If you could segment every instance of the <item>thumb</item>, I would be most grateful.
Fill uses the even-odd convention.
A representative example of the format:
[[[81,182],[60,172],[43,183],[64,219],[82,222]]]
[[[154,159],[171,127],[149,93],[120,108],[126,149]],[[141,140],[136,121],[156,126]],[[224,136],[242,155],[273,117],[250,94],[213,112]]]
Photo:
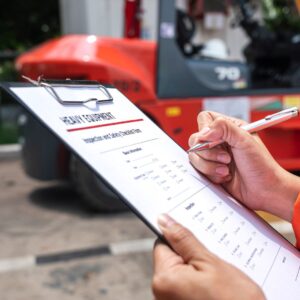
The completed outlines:
[[[221,141],[226,142],[233,148],[240,148],[240,149],[248,147],[250,139],[252,139],[251,134],[233,122],[227,119],[220,117],[214,120],[210,125],[210,130],[207,130],[205,135],[202,138],[205,140],[213,142]]]
[[[166,214],[161,214],[158,219],[158,224],[166,240],[176,253],[182,257],[185,263],[189,263],[192,260],[204,260],[209,252],[202,243],[200,243],[192,233],[187,229],[181,225],[176,222],[176,221]]]

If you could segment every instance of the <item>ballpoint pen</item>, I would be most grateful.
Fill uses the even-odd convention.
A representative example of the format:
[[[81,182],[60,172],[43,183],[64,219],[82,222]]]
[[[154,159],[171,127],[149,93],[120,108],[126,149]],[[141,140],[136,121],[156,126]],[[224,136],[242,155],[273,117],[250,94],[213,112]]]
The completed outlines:
[[[298,116],[299,112],[298,108],[297,107],[293,107],[288,109],[283,110],[271,115],[269,115],[260,120],[256,121],[252,123],[241,126],[243,129],[250,133],[258,132],[259,131],[292,118]],[[213,148],[214,147],[225,142],[220,140],[221,141],[210,142],[210,141],[199,143],[191,147],[187,152],[193,152],[200,151]]]

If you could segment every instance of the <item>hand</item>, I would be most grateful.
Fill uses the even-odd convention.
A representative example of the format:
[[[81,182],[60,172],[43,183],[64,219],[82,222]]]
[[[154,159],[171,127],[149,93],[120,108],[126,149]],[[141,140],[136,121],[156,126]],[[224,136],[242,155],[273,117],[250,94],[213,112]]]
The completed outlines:
[[[300,179],[283,169],[273,158],[257,135],[250,134],[240,127],[243,121],[236,119],[223,116],[217,113],[209,112],[201,112],[198,116],[198,122],[199,132],[192,135],[189,141],[190,147],[201,141],[212,141],[223,140],[225,143],[214,148],[189,154],[190,161],[197,169],[208,177],[212,182],[221,184],[232,195],[251,209],[267,211],[284,219],[290,221],[292,217],[294,203],[300,190]]]
[[[165,238],[174,250],[162,243],[156,244],[154,251],[154,266],[153,291],[156,300],[241,300],[241,294],[243,300],[256,300],[265,299],[262,291],[253,281],[238,269],[222,260],[207,250],[192,234],[192,233],[177,223],[167,215],[163,215],[159,220],[160,227]]]

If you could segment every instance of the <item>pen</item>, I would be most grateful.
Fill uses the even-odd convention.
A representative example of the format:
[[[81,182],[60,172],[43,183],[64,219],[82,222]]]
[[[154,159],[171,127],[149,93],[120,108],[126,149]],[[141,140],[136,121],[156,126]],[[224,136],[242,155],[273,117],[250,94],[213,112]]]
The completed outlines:
[[[260,120],[256,121],[252,123],[241,126],[241,128],[242,128],[250,133],[258,132],[259,131],[285,121],[294,117],[298,116],[299,112],[298,108],[296,107],[291,107],[293,108],[286,109],[271,115],[269,115]],[[214,147],[218,145],[223,143],[223,141],[219,140],[221,141],[209,142],[210,141],[199,143],[191,147],[187,152],[193,152],[200,151],[213,148]]]

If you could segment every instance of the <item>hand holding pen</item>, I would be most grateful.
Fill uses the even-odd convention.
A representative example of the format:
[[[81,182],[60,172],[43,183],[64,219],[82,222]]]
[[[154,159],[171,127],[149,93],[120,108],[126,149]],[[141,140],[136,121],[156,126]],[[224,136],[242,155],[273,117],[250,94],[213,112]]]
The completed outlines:
[[[300,178],[283,169],[272,156],[257,135],[251,135],[249,132],[254,132],[297,115],[297,109],[293,108],[267,117],[261,120],[248,125],[238,126],[242,123],[238,120],[212,112],[201,112],[198,116],[197,120],[199,128],[199,132],[192,135],[189,141],[191,149],[196,149],[200,141],[210,141],[209,146],[199,151],[189,151],[189,157],[191,164],[211,181],[216,184],[220,184],[229,194],[252,210],[260,210],[265,211],[284,219],[290,222],[292,215],[294,202],[300,189]],[[218,143],[225,143],[217,147],[211,146]],[[248,128],[248,133],[244,128]]]
[[[293,108],[286,109],[274,114],[266,116],[266,117],[260,120],[256,121],[252,123],[241,126],[241,128],[242,128],[250,133],[258,132],[259,131],[290,119],[294,117],[298,116],[299,112],[297,107],[291,107]],[[209,142],[209,141],[198,143],[189,149],[188,152],[202,151],[203,150],[210,149],[224,142],[221,140],[219,141]]]

